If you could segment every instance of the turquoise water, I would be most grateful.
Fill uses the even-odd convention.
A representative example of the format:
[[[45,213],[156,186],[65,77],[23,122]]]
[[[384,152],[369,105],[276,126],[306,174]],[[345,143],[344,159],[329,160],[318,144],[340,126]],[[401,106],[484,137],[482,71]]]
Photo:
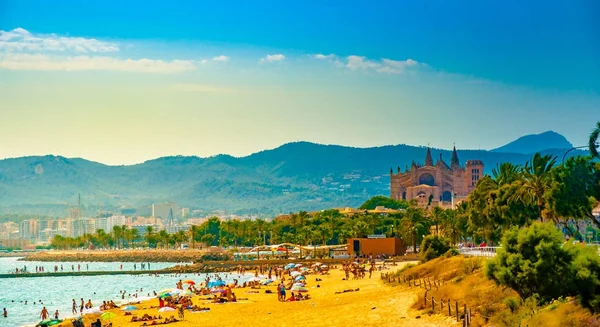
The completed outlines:
[[[136,293],[141,297],[166,288],[174,288],[176,282],[182,279],[191,279],[197,282],[205,280],[207,274],[183,274],[179,275],[120,275],[88,276],[46,277],[0,279],[0,310],[7,307],[8,313],[8,318],[0,317],[0,326],[12,327],[34,325],[40,320],[39,315],[44,305],[52,315],[58,308],[61,318],[71,317],[72,298],[76,300],[79,305],[81,297],[86,301],[91,298],[93,306],[97,306],[105,300],[113,300],[118,304],[122,302],[119,292],[123,290],[132,295]],[[63,271],[70,271],[73,264],[76,272],[79,263],[85,272],[85,263],[49,262],[31,262],[17,261],[17,258],[0,258],[0,272],[5,273],[26,265],[28,271],[35,271],[35,266],[43,265],[47,272],[55,265],[63,265]],[[99,263],[88,263],[90,271],[98,271],[119,270],[121,264],[123,264],[123,270],[133,270],[133,263]],[[221,274],[222,278],[229,283],[234,277],[243,282],[252,276],[242,276]],[[175,265],[174,263],[151,263],[151,269],[163,268]],[[130,301],[136,299],[129,296]],[[23,301],[28,301],[26,306]]]

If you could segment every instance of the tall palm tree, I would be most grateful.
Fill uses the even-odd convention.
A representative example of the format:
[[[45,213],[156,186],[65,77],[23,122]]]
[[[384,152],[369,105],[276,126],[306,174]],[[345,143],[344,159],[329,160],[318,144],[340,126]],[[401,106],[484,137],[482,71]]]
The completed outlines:
[[[413,249],[416,254],[417,249],[417,245],[419,240],[419,235],[427,234],[429,226],[429,223],[425,216],[423,209],[419,207],[415,206],[411,206],[407,208],[404,217],[400,221],[402,231],[405,235],[405,239],[412,241],[413,245]]]
[[[533,203],[537,206],[538,216],[543,223],[543,216],[545,213],[546,206],[545,193],[551,186],[552,178],[551,173],[552,169],[556,162],[556,157],[549,155],[545,155],[543,156],[537,153],[533,156],[532,160],[527,162],[522,170],[524,181],[522,189],[519,196],[520,200],[524,200]]]
[[[598,140],[600,136],[600,121],[599,123],[598,121],[596,126],[590,135],[589,142],[589,150],[592,156],[596,158],[600,159],[600,154],[598,151]]]

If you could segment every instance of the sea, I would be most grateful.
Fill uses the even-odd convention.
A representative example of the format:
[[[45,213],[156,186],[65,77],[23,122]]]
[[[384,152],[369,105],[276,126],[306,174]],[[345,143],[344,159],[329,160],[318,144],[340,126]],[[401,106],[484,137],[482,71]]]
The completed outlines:
[[[207,274],[159,274],[158,276],[145,274],[141,275],[110,275],[88,276],[42,277],[0,278],[0,310],[6,308],[8,312],[8,318],[2,317],[0,312],[0,326],[5,327],[35,326],[40,320],[40,313],[44,305],[52,316],[59,309],[60,319],[76,316],[72,312],[72,299],[76,299],[78,306],[82,298],[87,302],[90,298],[94,307],[98,307],[104,300],[112,300],[118,304],[127,303],[136,299],[133,295],[137,293],[138,297],[144,297],[153,296],[153,291],[158,292],[166,288],[174,288],[179,280],[190,279],[198,283],[206,280]],[[134,263],[128,262],[49,262],[19,261],[18,258],[0,258],[0,273],[11,273],[26,266],[28,272],[35,272],[35,266],[43,266],[46,272],[53,271],[55,265],[63,266],[63,272],[70,271],[77,271],[80,264],[82,271],[118,271],[123,264],[123,270],[134,270]],[[227,282],[232,282],[235,277],[242,283],[251,277],[251,275],[240,276],[236,275],[221,273],[220,277]],[[159,263],[151,262],[150,266],[152,270],[171,267],[183,263]],[[126,291],[127,296],[122,301],[120,291]],[[140,270],[140,263],[135,263],[136,269]]]

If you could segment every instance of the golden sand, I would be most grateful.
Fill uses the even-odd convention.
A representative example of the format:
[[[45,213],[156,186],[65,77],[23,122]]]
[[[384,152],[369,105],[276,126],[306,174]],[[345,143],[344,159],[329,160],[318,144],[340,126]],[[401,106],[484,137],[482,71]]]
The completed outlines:
[[[342,270],[332,270],[330,275],[318,276],[322,281],[316,282],[317,275],[307,275],[307,286],[312,299],[298,302],[281,302],[277,301],[276,286],[263,287],[258,294],[248,292],[253,290],[248,288],[233,289],[238,298],[249,298],[238,303],[213,304],[199,296],[193,298],[194,303],[201,307],[210,307],[210,312],[192,313],[186,310],[184,321],[167,324],[174,327],[183,326],[303,326],[415,326],[436,327],[457,325],[452,320],[440,315],[428,316],[410,308],[418,294],[418,289],[399,286],[393,287],[385,284],[381,281],[379,272],[374,272],[372,278],[344,281]],[[160,313],[156,309],[150,309],[151,306],[158,306],[158,299],[153,300],[136,305],[140,310],[132,312],[139,317],[147,313],[153,316],[161,314],[163,318],[173,315],[177,317],[177,312]],[[125,316],[121,309],[112,310],[117,316],[111,320],[114,326],[135,327],[141,326],[144,322],[130,322],[132,316]],[[87,327],[98,316],[87,316],[84,319]],[[358,288],[360,291],[338,294],[334,292]],[[265,288],[272,290],[273,294],[264,293]],[[405,263],[400,263],[396,268],[402,267]]]

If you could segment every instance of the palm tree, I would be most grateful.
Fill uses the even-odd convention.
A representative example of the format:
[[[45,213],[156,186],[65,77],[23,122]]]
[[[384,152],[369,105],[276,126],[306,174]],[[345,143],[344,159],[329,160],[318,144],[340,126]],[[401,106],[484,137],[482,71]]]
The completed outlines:
[[[589,150],[591,155],[596,158],[600,159],[600,154],[598,151],[598,140],[600,136],[600,121],[599,123],[598,121],[596,126],[590,135],[589,142]]]
[[[436,235],[439,235],[439,224],[443,221],[444,209],[438,206],[435,206],[430,212],[430,217],[435,226],[435,231]]]
[[[551,171],[556,161],[556,157],[549,155],[545,155],[543,156],[537,153],[533,156],[532,160],[527,162],[522,170],[524,181],[522,191],[518,197],[525,202],[533,203],[537,206],[538,216],[543,223],[543,215],[545,215],[546,204],[545,195],[546,191],[551,187],[552,180]]]
[[[413,245],[413,249],[416,254],[417,248],[417,244],[419,240],[419,235],[423,235],[427,233],[428,229],[428,222],[425,216],[423,209],[412,205],[408,208],[407,208],[404,216],[400,222],[402,230],[405,235],[405,239],[412,241]]]
[[[115,225],[114,227],[113,225],[112,233],[115,240],[115,244],[116,248],[119,248],[119,242],[123,234],[123,230],[121,226]]]

